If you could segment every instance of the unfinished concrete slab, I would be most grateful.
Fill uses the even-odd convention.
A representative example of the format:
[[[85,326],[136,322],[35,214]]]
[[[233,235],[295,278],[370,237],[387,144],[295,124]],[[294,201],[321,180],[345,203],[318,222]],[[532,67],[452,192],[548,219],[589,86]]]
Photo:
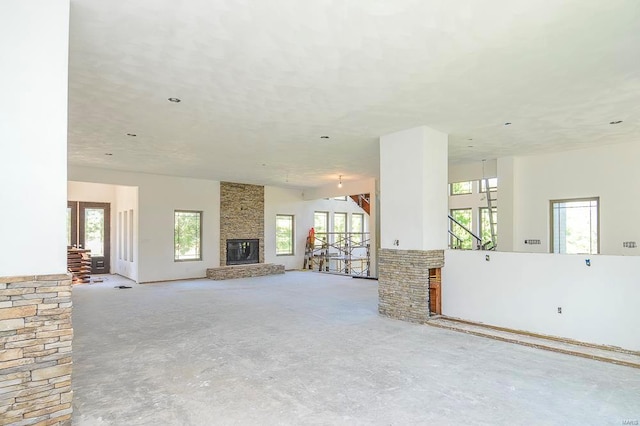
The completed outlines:
[[[289,272],[284,275],[224,281],[201,280],[144,285],[131,284],[132,289],[114,289],[123,282],[111,276],[102,283],[74,287],[74,425],[121,425],[298,424],[369,424],[392,425],[417,424],[620,424],[624,421],[640,419],[640,370],[516,345],[452,331],[388,319],[377,315],[377,282],[309,272]]]

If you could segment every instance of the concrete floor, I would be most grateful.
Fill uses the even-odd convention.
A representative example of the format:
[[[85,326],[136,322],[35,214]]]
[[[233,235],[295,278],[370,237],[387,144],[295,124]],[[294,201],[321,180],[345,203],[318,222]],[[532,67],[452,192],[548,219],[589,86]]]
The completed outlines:
[[[464,424],[477,425],[527,424],[544,425],[603,424],[619,425],[640,419],[640,370],[593,361],[439,329],[387,319],[377,315],[377,282],[306,272],[289,272],[285,275],[229,281],[200,280],[144,285],[131,284],[133,289],[113,289],[122,282],[110,275],[104,283],[78,286],[73,289],[74,359],[74,425],[202,425],[233,424],[358,425]]]

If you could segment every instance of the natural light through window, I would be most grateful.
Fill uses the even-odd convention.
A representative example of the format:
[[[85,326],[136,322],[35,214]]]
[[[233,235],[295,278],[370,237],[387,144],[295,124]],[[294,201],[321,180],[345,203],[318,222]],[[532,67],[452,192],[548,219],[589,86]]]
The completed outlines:
[[[293,215],[276,215],[276,255],[294,255],[294,219]]]
[[[599,252],[599,198],[595,198],[568,200],[551,201],[552,216],[552,253],[577,254],[595,254]]]
[[[202,260],[201,245],[202,228],[201,224],[202,218],[202,212],[198,211],[175,211],[174,222],[174,261]]]
[[[471,194],[472,192],[473,186],[473,182],[471,181],[464,181],[462,182],[457,182],[451,183],[450,188],[450,195],[458,195]]]

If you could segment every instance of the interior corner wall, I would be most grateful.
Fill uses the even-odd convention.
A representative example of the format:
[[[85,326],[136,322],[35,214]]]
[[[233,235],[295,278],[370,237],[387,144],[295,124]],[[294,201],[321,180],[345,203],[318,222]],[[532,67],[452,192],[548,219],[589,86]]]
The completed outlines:
[[[207,180],[138,173],[74,166],[69,166],[68,180],[138,187],[138,215],[135,219],[138,229],[138,251],[134,253],[134,260],[138,259],[138,279],[139,283],[205,277],[207,268],[218,266],[220,261],[219,243],[220,239],[220,182]],[[202,261],[174,262],[174,214],[175,210],[194,210],[203,212],[202,235]]]
[[[3,242],[0,246],[0,276],[66,274],[66,171],[69,12],[69,0],[3,0],[0,4],[0,50],[2,54],[2,76],[0,83],[2,98],[0,105],[0,156],[3,160],[1,175],[0,196],[4,207],[0,213],[0,234]]]
[[[617,346],[636,351],[640,351],[640,335],[636,327],[640,322],[640,311],[637,307],[637,302],[640,298],[640,288],[637,281],[637,273],[640,269],[640,256],[586,256],[591,258],[591,266],[586,266],[585,256],[549,254],[491,252],[490,261],[485,260],[486,252],[459,250],[446,250],[445,255],[445,266],[442,270],[442,313],[448,316],[497,326],[555,336],[591,343]],[[558,307],[562,307],[562,313],[558,313]]]
[[[514,173],[514,169],[516,162],[515,157],[505,157],[498,159],[497,164],[498,191],[496,195],[498,207],[498,241],[497,250],[509,252],[514,250],[514,206],[518,194],[515,193],[516,179]]]
[[[623,241],[634,241],[640,243],[640,223],[636,220],[640,215],[640,197],[636,196],[636,183],[640,181],[640,169],[637,165],[637,161],[640,156],[640,142],[606,145],[586,149],[515,158],[513,173],[514,213],[514,251],[525,252],[550,252],[550,200],[592,197],[600,197],[600,253],[610,255],[640,255],[640,248],[623,248]],[[524,239],[541,239],[541,245],[524,245]],[[501,216],[499,211],[498,218],[500,231]]]

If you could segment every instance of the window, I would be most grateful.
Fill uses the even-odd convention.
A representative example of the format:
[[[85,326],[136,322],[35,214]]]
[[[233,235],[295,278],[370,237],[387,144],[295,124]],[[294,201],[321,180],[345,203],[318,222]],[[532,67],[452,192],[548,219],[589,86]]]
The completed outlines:
[[[335,233],[333,237],[336,244],[340,245],[344,245],[346,237],[347,225],[347,213],[333,213],[333,227],[332,232]]]
[[[174,217],[174,260],[179,261],[202,260],[201,246],[202,234],[202,211],[180,211],[176,210]]]
[[[315,212],[314,215],[314,229],[316,233],[326,233],[328,230],[328,212]]]
[[[484,244],[492,240],[491,236],[491,232],[489,216],[488,212],[490,211],[485,207],[480,209],[480,221],[481,223],[480,236],[482,239],[482,243]],[[494,226],[494,230],[496,234],[496,239],[495,243],[497,244],[497,208],[493,206],[492,210]]]
[[[497,178],[488,178],[489,190],[492,192],[497,190],[498,181]],[[486,189],[486,184],[485,179],[481,179],[480,182],[480,192],[482,193],[487,192]]]
[[[364,221],[364,215],[360,213],[353,213],[351,216],[351,232],[354,233],[351,238],[352,244],[355,246],[361,246],[363,243]]]
[[[451,235],[451,248],[469,249],[473,249],[473,238],[471,234],[462,228],[463,225],[467,230],[472,230],[472,209],[458,209],[454,210],[451,210],[451,215],[460,225],[452,221],[450,223],[450,231],[455,235]]]
[[[577,254],[597,254],[599,250],[599,197],[568,200],[559,200],[551,201],[552,225],[552,253]]]
[[[459,182],[451,183],[450,186],[450,195],[456,195],[471,194],[472,192],[473,185],[472,181],[462,181],[464,182]]]
[[[316,211],[314,214],[314,220],[315,240],[316,238],[315,244],[321,245],[322,243],[327,241],[328,223],[328,212],[320,212]]]
[[[294,215],[276,215],[276,255],[294,255]]]
[[[346,228],[347,214],[345,213],[334,213],[333,232],[338,233],[346,233]]]

